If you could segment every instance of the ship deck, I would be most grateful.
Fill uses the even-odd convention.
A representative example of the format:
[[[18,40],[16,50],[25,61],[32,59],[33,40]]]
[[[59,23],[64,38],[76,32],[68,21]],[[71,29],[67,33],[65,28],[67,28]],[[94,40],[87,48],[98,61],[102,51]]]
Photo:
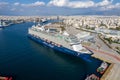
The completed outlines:
[[[49,33],[48,31],[48,33],[44,31],[41,31],[37,29],[35,30],[33,27],[32,31],[30,28],[31,33],[36,34],[34,35],[38,35],[36,37],[45,38],[43,39],[47,38],[48,42],[49,40],[55,43],[56,44],[62,45],[63,46],[71,50],[73,50],[73,48],[67,40],[66,37],[67,39],[67,37],[58,33],[59,32],[53,33]],[[93,54],[89,52],[89,53],[86,54]],[[85,52],[81,52],[79,53],[83,53]],[[40,34],[38,34],[38,33],[39,33]],[[52,37],[51,38],[51,36],[52,36]],[[77,44],[77,43],[76,42],[76,44]]]

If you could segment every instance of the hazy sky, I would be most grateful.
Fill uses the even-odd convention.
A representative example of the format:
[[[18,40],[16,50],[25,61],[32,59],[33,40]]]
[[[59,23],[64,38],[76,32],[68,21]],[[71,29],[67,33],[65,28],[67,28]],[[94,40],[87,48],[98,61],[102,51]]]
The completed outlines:
[[[120,0],[0,0],[0,15],[120,15]]]

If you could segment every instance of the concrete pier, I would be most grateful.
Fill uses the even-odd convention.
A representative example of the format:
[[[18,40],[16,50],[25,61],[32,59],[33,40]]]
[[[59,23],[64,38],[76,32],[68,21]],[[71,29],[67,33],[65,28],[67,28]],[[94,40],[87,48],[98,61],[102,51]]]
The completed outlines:
[[[95,50],[95,49],[89,48],[91,50],[95,53],[92,55],[92,57],[102,60],[102,61],[105,61],[112,64],[108,68],[103,75],[100,80],[120,80],[120,76],[119,75],[120,74],[120,55],[118,56],[114,54],[108,53],[107,52],[104,52],[99,50]],[[87,47],[88,48],[88,47]]]
[[[119,77],[120,71],[120,64],[113,64],[115,63],[111,64],[107,70],[101,78],[100,80],[120,80],[120,75]]]

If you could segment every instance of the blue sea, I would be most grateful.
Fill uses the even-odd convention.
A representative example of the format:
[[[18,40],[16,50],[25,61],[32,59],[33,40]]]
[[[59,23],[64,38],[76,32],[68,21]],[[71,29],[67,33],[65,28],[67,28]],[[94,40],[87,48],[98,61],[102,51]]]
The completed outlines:
[[[87,62],[79,58],[69,55],[59,52],[55,51],[50,48],[43,46],[33,41],[27,37],[28,29],[30,27],[35,23],[29,22],[25,22],[27,23],[15,24],[5,28],[2,30],[0,30],[0,76],[11,76],[16,80],[84,80],[87,75],[90,74],[95,73],[97,74],[96,70],[99,65],[100,65],[101,61],[93,58],[91,58],[92,62]]]

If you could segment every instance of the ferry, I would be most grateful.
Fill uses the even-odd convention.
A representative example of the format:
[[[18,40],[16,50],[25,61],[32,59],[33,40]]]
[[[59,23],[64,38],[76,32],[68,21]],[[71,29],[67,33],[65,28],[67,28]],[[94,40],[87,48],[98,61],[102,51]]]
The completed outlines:
[[[44,19],[41,19],[42,23],[46,23],[48,20],[46,18],[42,18]]]
[[[85,80],[100,80],[100,78],[94,74],[92,74],[88,76],[87,77]]]
[[[100,67],[97,68],[97,72],[100,72],[98,73],[103,74],[106,70],[108,68],[108,64],[106,62],[102,62],[100,66]]]
[[[42,25],[42,27],[39,23],[38,25],[34,25],[30,28],[28,30],[28,37],[33,40],[41,44],[49,47],[53,49],[64,53],[67,54],[79,57],[84,60],[89,62],[93,62],[91,61],[93,60],[89,59],[92,53],[92,52],[83,46],[82,45],[79,40],[78,40],[76,36],[66,33],[68,32],[64,33],[60,33],[62,32],[60,31],[55,28],[50,28],[48,25],[46,28],[46,25]]]

